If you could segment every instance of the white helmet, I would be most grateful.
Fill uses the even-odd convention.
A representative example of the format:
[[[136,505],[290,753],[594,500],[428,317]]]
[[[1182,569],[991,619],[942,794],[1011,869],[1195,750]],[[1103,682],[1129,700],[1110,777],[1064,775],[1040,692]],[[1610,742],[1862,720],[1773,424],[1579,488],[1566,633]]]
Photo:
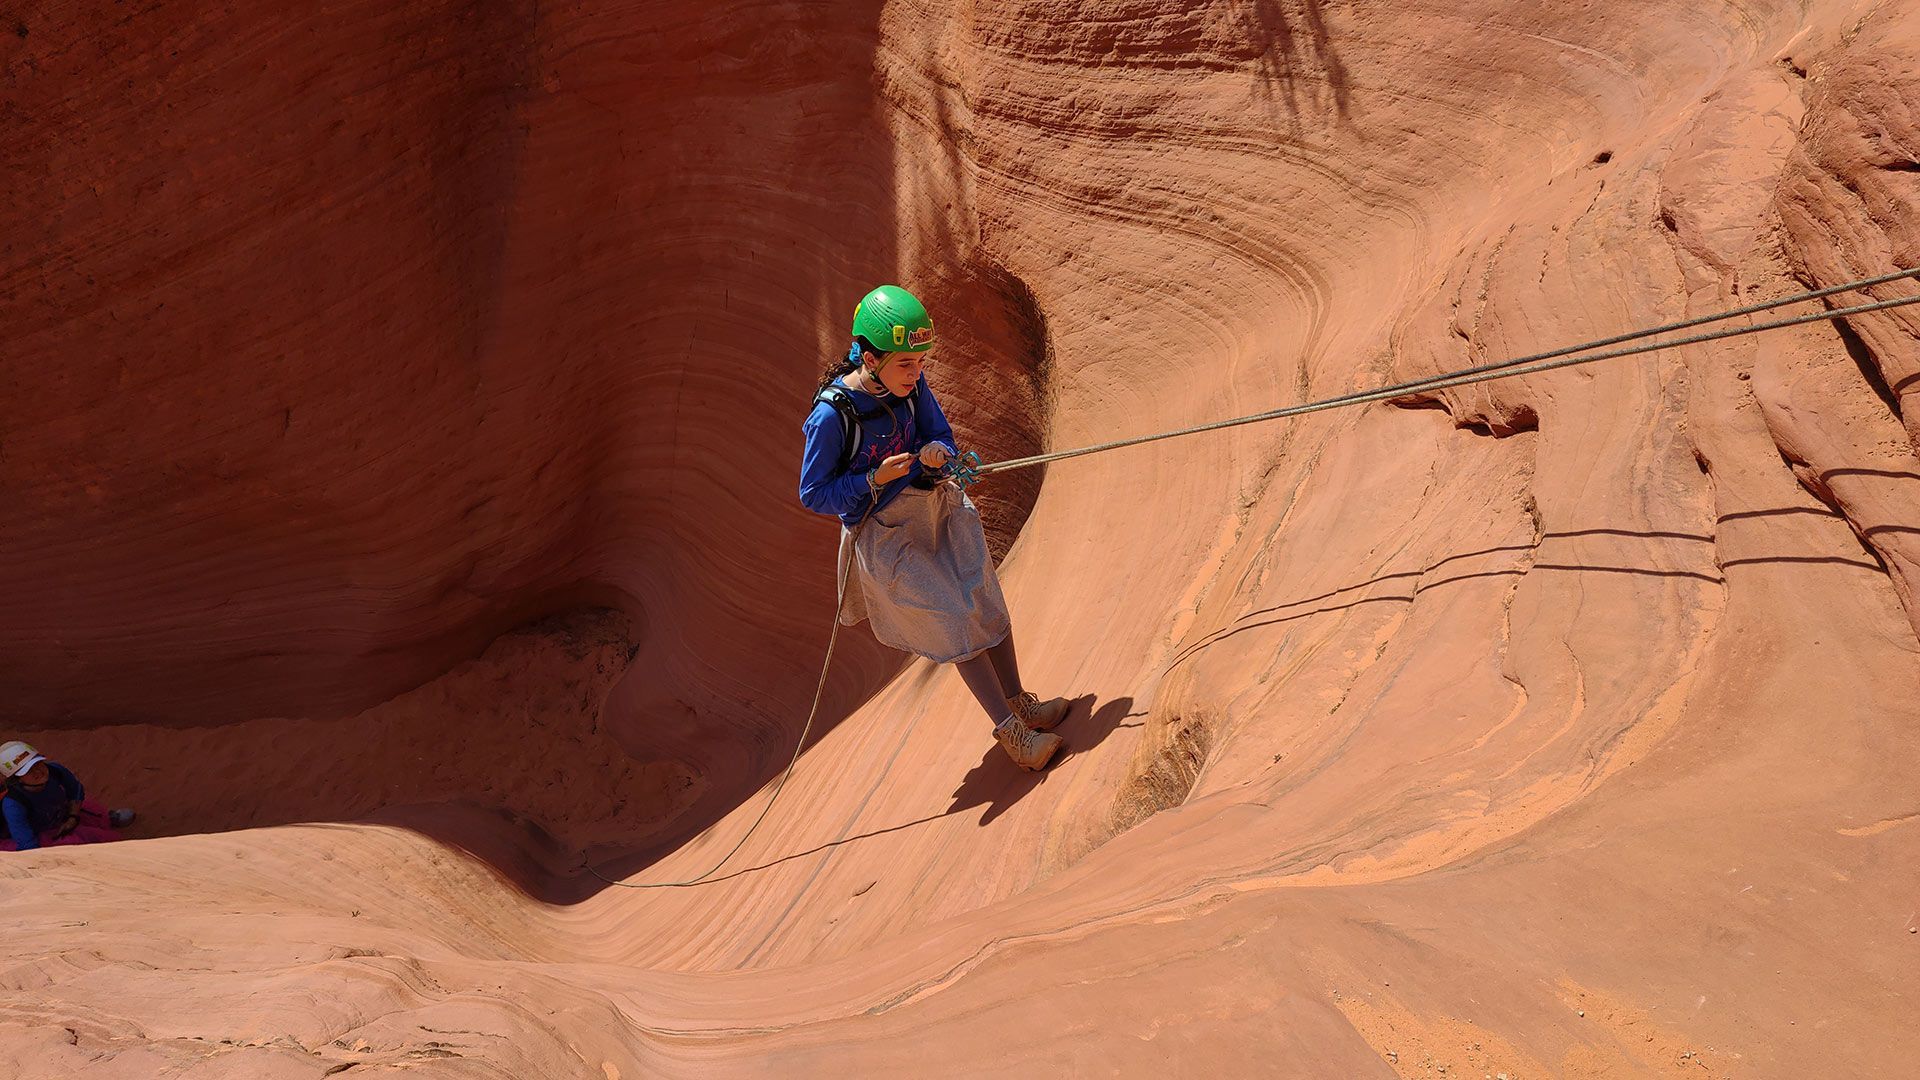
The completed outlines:
[[[32,746],[22,741],[14,740],[0,746],[0,779],[8,779],[24,773],[34,765],[45,760]]]

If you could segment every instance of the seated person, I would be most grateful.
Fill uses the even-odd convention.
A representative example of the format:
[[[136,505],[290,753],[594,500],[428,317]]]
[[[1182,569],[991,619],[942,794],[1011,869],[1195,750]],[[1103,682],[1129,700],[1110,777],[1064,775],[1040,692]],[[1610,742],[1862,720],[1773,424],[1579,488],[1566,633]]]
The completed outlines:
[[[135,813],[125,808],[106,812],[97,802],[86,799],[83,786],[70,770],[36,752],[32,746],[17,740],[0,745],[0,778],[4,778],[4,795],[0,797],[0,812],[4,813],[7,837],[0,840],[0,850],[19,850],[116,840],[120,838],[117,830],[132,822]]]

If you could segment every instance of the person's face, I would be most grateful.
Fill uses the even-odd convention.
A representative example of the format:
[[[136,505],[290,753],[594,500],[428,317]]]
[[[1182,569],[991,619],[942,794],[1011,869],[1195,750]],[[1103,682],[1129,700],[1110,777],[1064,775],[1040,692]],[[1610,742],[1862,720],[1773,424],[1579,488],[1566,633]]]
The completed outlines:
[[[869,372],[878,367],[878,377],[890,393],[901,396],[911,393],[920,378],[926,364],[927,352],[897,352],[883,357],[872,352],[864,353]]]
[[[50,771],[44,761],[38,762],[19,776],[21,784],[31,790],[37,790],[44,787],[50,778]]]

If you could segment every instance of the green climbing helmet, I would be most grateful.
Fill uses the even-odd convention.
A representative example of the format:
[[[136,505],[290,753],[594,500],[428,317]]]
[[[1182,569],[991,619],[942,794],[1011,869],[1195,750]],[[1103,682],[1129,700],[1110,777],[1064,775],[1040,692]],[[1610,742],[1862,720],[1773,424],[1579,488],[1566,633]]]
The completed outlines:
[[[931,348],[934,343],[933,322],[921,302],[905,289],[895,285],[883,285],[869,292],[856,307],[851,334],[865,339],[873,348],[883,352],[921,352]]]

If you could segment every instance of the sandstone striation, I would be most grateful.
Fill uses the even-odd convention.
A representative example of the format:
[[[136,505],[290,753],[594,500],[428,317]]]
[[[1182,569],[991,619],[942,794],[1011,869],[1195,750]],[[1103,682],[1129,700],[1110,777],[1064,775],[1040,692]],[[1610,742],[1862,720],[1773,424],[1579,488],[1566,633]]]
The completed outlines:
[[[7,201],[0,208],[0,675],[10,727],[144,815],[139,841],[0,858],[0,1074],[27,1077],[314,1077],[412,1069],[453,1077],[1144,1075],[1897,1077],[1912,1072],[1920,645],[1920,311],[1916,307],[1077,459],[982,486],[1030,685],[1082,699],[1062,729],[1073,754],[1040,777],[1006,763],[955,675],[844,634],[813,739],[773,812],[709,885],[635,892],[591,877],[663,882],[704,872],[754,823],[798,736],[829,630],[835,528],[794,501],[800,411],[864,289],[899,280],[929,299],[943,336],[931,376],[967,445],[991,460],[1199,423],[1611,334],[1920,264],[1920,16],[1894,0],[1316,0],[269,5],[27,5],[0,39]]]

